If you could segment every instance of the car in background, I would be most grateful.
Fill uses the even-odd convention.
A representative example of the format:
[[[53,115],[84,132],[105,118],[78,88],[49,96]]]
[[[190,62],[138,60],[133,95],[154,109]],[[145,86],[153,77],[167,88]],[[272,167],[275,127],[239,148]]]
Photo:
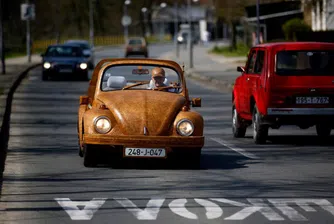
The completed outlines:
[[[148,56],[148,50],[147,43],[145,39],[146,38],[138,37],[130,37],[127,41],[125,48],[125,57],[127,57],[131,55],[142,55],[147,58]]]
[[[45,53],[41,54],[42,60],[42,79],[45,80],[50,80],[48,79],[61,76],[65,76],[71,79],[73,76],[82,80],[88,80],[88,63],[86,58],[81,47],[77,45],[61,44],[55,45],[50,45],[47,49]]]
[[[276,43],[260,44],[250,49],[246,66],[236,69],[243,74],[236,78],[232,96],[232,128],[234,137],[238,138],[244,137],[248,126],[252,125],[253,139],[256,144],[262,144],[266,142],[269,128],[278,129],[284,125],[293,125],[297,126],[301,129],[307,129],[315,125],[317,136],[324,138],[328,138],[334,128],[334,43],[310,42],[282,42]]]
[[[93,69],[95,64],[94,61],[94,53],[92,48],[88,41],[84,40],[69,40],[64,43],[64,44],[68,44],[71,45],[75,44],[78,45],[83,48],[83,53],[88,59],[88,67],[89,69]]]
[[[201,114],[191,109],[191,107],[201,107],[201,98],[190,98],[186,84],[184,72],[180,65],[173,61],[152,59],[103,59],[96,66],[86,95],[80,96],[80,105],[78,109],[78,118],[77,125],[79,145],[79,156],[84,157],[84,167],[96,167],[102,159],[108,159],[113,165],[130,160],[143,160],[168,161],[171,165],[180,163],[185,164],[198,168],[200,164],[201,150],[204,144],[203,127],[205,123]],[[156,85],[156,79],[152,79],[153,74],[165,85]],[[102,153],[107,152],[108,156]]]

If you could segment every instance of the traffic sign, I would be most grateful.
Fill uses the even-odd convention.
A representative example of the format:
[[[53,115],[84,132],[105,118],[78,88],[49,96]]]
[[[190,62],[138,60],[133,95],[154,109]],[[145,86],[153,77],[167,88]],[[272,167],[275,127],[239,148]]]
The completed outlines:
[[[121,22],[123,26],[129,26],[132,22],[132,20],[130,16],[126,16],[126,15],[122,17],[122,21]]]
[[[21,20],[25,20],[29,19],[30,20],[34,20],[35,18],[35,5],[33,4],[21,4]]]

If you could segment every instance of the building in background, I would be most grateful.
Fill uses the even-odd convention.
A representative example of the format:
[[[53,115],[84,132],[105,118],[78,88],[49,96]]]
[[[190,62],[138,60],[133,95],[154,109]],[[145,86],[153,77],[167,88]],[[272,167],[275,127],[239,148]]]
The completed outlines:
[[[302,0],[302,5],[304,13],[305,21],[307,24],[311,26],[313,31],[325,31],[334,30],[334,0]]]

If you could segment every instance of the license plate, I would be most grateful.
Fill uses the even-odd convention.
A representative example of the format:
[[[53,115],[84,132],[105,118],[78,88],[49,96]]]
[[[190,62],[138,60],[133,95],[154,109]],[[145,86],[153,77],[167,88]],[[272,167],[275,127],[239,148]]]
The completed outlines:
[[[163,148],[125,148],[125,156],[128,157],[165,157],[166,155],[165,149]]]
[[[64,73],[72,73],[72,69],[60,69],[59,72]]]
[[[133,48],[133,51],[139,51],[141,49],[139,48]]]
[[[296,104],[329,104],[329,97],[296,97]]]

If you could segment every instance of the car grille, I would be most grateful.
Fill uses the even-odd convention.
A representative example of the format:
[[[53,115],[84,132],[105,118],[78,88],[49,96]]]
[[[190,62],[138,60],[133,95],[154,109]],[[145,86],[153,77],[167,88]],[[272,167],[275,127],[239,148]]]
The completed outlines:
[[[58,64],[55,66],[59,69],[72,69],[73,67],[73,65],[69,64]]]

